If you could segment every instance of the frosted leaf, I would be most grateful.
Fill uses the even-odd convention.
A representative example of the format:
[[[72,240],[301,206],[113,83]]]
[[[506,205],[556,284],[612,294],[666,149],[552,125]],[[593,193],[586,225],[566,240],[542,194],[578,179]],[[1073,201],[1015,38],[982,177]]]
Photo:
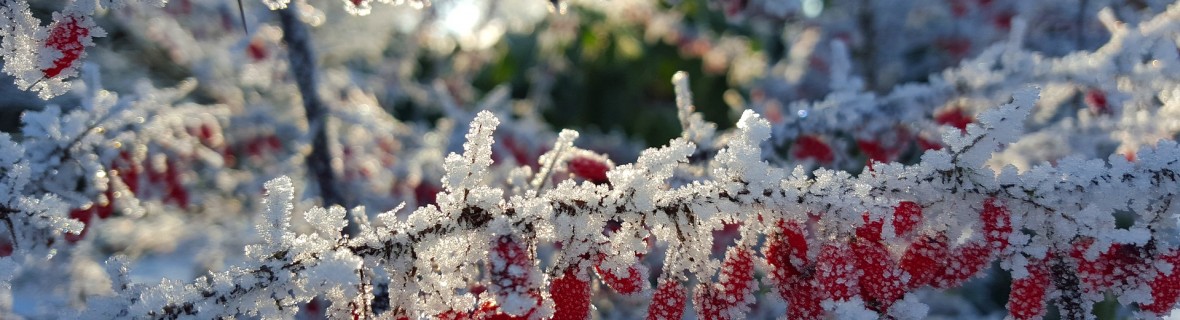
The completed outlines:
[[[653,149],[647,149],[642,153],[636,163],[618,166],[606,173],[611,184],[614,188],[612,193],[604,202],[620,205],[626,205],[638,211],[652,210],[656,204],[656,192],[669,188],[664,181],[671,178],[677,164],[686,162],[688,157],[695,151],[695,145],[680,138],[670,141],[669,146]]]
[[[19,210],[28,213],[30,218],[28,222],[32,225],[41,229],[48,230],[58,234],[63,233],[78,234],[82,232],[84,226],[80,221],[64,216],[68,210],[68,206],[55,196],[50,193],[39,198],[25,197],[18,199],[14,207]]]
[[[715,158],[716,162],[713,175],[723,181],[744,182],[749,183],[751,191],[757,194],[761,194],[767,190],[775,190],[783,175],[781,170],[772,167],[762,159],[762,151],[760,144],[770,138],[770,124],[750,110],[746,110],[737,124],[738,130],[737,134],[729,140],[727,148],[719,151]]]
[[[552,149],[544,153],[538,158],[538,162],[541,166],[536,175],[534,175],[530,184],[533,190],[540,190],[549,179],[556,166],[564,161],[565,156],[570,150],[574,148],[573,143],[579,136],[578,132],[566,129],[561,131]]]
[[[464,152],[461,156],[453,153],[447,156],[445,160],[445,166],[446,174],[443,180],[444,188],[452,193],[462,190],[471,190],[486,182],[489,167],[492,163],[492,145],[494,141],[492,134],[500,122],[489,111],[481,111],[471,123],[469,132],[465,136],[467,141],[463,144]]]
[[[0,169],[4,169],[0,177],[4,178],[0,180],[0,203],[9,206],[15,205],[15,201],[22,196],[25,186],[29,183],[30,177],[29,165],[23,161],[20,156],[24,155],[24,150],[22,146],[12,141],[7,133],[0,133]]]
[[[405,202],[401,202],[393,209],[377,214],[377,221],[381,223],[385,227],[389,229],[395,230],[399,228],[400,224],[399,220],[397,216],[397,212],[399,212],[405,208]]]
[[[3,72],[14,77],[16,86],[27,90],[42,76],[38,61],[38,55],[46,34],[40,23],[32,14],[27,1],[11,1],[0,7],[0,56],[4,58]]]
[[[703,146],[711,146],[716,129],[716,124],[704,121],[703,115],[695,111],[695,106],[693,103],[688,74],[683,71],[679,71],[673,75],[672,80],[676,96],[676,102],[678,113],[678,118],[683,129],[681,136],[682,138]]]
[[[1015,142],[1016,137],[1023,135],[1024,122],[1038,98],[1038,90],[1033,88],[1026,88],[1014,93],[1012,103],[1003,105],[996,109],[988,110],[978,116],[979,125],[972,124],[967,126],[966,134],[961,136],[955,131],[944,132],[943,140],[955,154],[961,166],[967,168],[979,168],[990,158],[992,153],[997,151],[1007,144]]]
[[[343,228],[348,224],[346,217],[347,213],[343,207],[337,206],[333,206],[327,209],[317,207],[305,212],[304,217],[313,227],[318,235],[324,239],[335,239],[339,237]]]
[[[954,168],[952,155],[942,150],[935,150],[933,151],[926,151],[922,156],[922,164],[923,164],[933,170],[949,170]]]
[[[358,281],[358,271],[361,270],[363,263],[362,259],[346,251],[338,250],[333,250],[325,254],[326,257],[313,267],[308,269],[304,274],[312,285],[323,287],[341,287],[348,286]]]
[[[256,230],[260,236],[263,243],[258,245],[254,245],[247,248],[248,255],[258,258],[262,258],[270,254],[288,243],[290,236],[288,229],[290,225],[290,213],[293,207],[294,191],[290,178],[283,176],[269,181],[265,184],[266,192],[266,197],[263,201],[264,209],[260,220],[256,226]]]

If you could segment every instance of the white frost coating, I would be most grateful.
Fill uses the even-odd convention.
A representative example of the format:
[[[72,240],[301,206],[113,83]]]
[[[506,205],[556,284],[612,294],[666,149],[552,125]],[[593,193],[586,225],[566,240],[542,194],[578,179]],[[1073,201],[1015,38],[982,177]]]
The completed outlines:
[[[866,320],[871,319],[877,319],[880,317],[877,313],[867,309],[864,303],[864,301],[859,298],[854,298],[848,301],[843,301],[833,302],[829,300],[825,300],[823,303],[824,310],[829,310],[829,315],[837,319],[862,319]]]
[[[765,191],[772,191],[778,189],[778,184],[783,176],[781,169],[773,168],[762,159],[762,150],[759,145],[770,138],[770,124],[750,110],[746,110],[737,124],[738,132],[736,136],[732,137],[727,148],[717,153],[713,175],[723,181],[748,183],[750,191],[760,194]]]
[[[4,60],[4,73],[13,76],[18,89],[36,91],[39,97],[46,100],[61,95],[70,90],[70,83],[64,80],[77,76],[79,67],[86,56],[86,48],[94,46],[93,37],[105,37],[105,31],[98,27],[91,15],[95,9],[96,1],[72,1],[65,9],[52,13],[51,22],[48,26],[41,26],[41,22],[33,16],[26,1],[7,1],[0,9],[0,55]],[[61,23],[66,23],[69,30],[81,30],[85,32],[64,32],[72,35],[68,37],[57,39],[58,43],[51,45],[46,44]],[[59,49],[80,49],[72,61],[59,60],[65,56]],[[69,63],[63,66],[55,66],[58,62]],[[52,74],[46,71],[53,69]]]
[[[346,251],[337,250],[333,250],[326,253],[325,259],[304,273],[311,285],[323,288],[339,287],[357,280],[357,271],[361,269],[363,263],[362,259]]]
[[[948,145],[952,152],[958,153],[965,168],[979,168],[990,158],[992,153],[998,151],[1005,145],[1012,142],[1023,134],[1023,124],[1037,99],[1038,93],[1037,89],[1027,88],[1013,94],[1013,101],[996,109],[986,111],[979,116],[980,125],[971,124],[967,126],[966,134],[961,136],[957,130],[944,131],[943,139]]]
[[[900,320],[911,320],[926,319],[930,309],[930,307],[920,301],[916,294],[908,293],[902,299],[896,302],[891,306],[887,314]]]
[[[291,235],[287,231],[290,225],[290,212],[293,208],[294,190],[290,178],[284,176],[272,180],[266,183],[267,197],[263,202],[264,208],[261,218],[256,225],[256,229],[263,243],[247,247],[248,254],[256,258],[262,258],[269,254],[278,250],[289,243]]]
[[[286,8],[290,1],[291,0],[262,0],[263,4],[265,4],[269,9],[274,10],[282,9]]]
[[[695,111],[696,106],[693,103],[688,74],[682,70],[673,75],[672,80],[676,96],[677,115],[683,129],[681,136],[684,139],[702,146],[712,146],[716,128],[715,124],[704,121],[703,115]]]
[[[20,88],[30,88],[34,82],[42,76],[39,66],[37,55],[45,37],[45,31],[29,9],[27,1],[11,1],[0,7],[0,36],[0,55],[4,60],[3,72],[15,78],[15,84]]]
[[[1030,106],[1032,91],[1017,96],[1016,103],[985,117],[968,135],[982,139],[949,151],[928,151],[919,165],[881,164],[873,173],[855,177],[843,171],[817,170],[811,178],[799,167],[789,177],[760,159],[760,143],[769,137],[769,124],[750,111],[744,114],[727,146],[716,155],[711,178],[671,188],[667,181],[695,149],[692,143],[676,138],[667,147],[645,151],[636,163],[619,166],[608,173],[611,185],[578,184],[567,180],[541,193],[527,192],[505,200],[501,190],[489,187],[492,130],[498,121],[487,112],[475,117],[464,154],[449,157],[446,191],[437,206],[420,207],[403,222],[390,213],[378,215],[383,227],[369,228],[343,248],[338,240],[344,209],[312,209],[305,215],[316,233],[296,236],[286,231],[293,193],[290,179],[282,178],[269,182],[264,221],[258,226],[266,245],[252,247],[251,256],[260,260],[257,265],[213,277],[275,289],[311,290],[300,279],[326,284],[354,283],[361,263],[402,263],[390,273],[399,274],[411,266],[419,271],[413,276],[401,275],[400,290],[424,295],[422,299],[398,302],[408,310],[432,315],[473,306],[480,298],[467,293],[467,279],[479,278],[481,262],[505,277],[493,285],[497,304],[507,313],[545,312],[549,305],[535,303],[547,278],[538,261],[517,254],[533,254],[527,248],[487,258],[490,239],[509,235],[529,249],[540,241],[562,242],[567,251],[552,264],[561,268],[573,266],[589,267],[580,257],[608,254],[601,267],[619,273],[635,262],[633,254],[647,252],[645,225],[657,240],[667,244],[665,271],[679,276],[714,274],[721,263],[709,257],[714,233],[726,223],[755,221],[755,214],[773,205],[785,208],[784,218],[803,219],[802,212],[818,216],[814,238],[822,243],[846,239],[861,222],[865,211],[883,219],[898,199],[913,199],[933,209],[920,231],[946,231],[957,246],[985,234],[977,221],[986,194],[996,194],[1013,214],[1013,228],[1036,230],[1036,237],[1009,237],[1017,252],[1043,257],[1048,245],[1077,234],[1092,234],[1098,243],[1139,243],[1154,237],[1147,227],[1116,231],[1111,220],[1098,218],[1127,205],[1099,203],[1113,198],[1094,194],[1134,184],[1155,194],[1122,196],[1124,204],[1140,198],[1173,196],[1170,182],[1110,179],[1112,171],[1139,178],[1166,168],[1173,169],[1177,145],[1161,142],[1157,150],[1141,152],[1139,162],[1112,164],[1116,172],[1095,161],[1067,160],[1021,173],[1009,169],[996,176],[966,155],[974,149],[996,149],[1007,139],[989,137],[1002,130],[1016,130],[1025,111],[1014,105]],[[858,300],[826,306],[838,317],[876,317]],[[929,310],[909,296],[889,312],[900,318],[920,318]],[[263,300],[247,300],[247,309],[265,316],[283,316]],[[287,270],[288,266],[306,266],[313,273],[276,272],[275,279],[249,278],[261,270]],[[753,241],[766,231],[761,223],[745,223],[742,241]],[[1046,209],[1077,215],[1080,222],[1073,224],[1047,218]],[[145,299],[147,310],[182,300]],[[607,235],[602,234],[607,219],[616,219],[619,229]],[[1007,268],[1022,268],[1025,259],[1003,258]],[[162,284],[154,290],[177,290],[175,284]],[[305,298],[300,293],[283,304]],[[1022,190],[1057,190],[1052,192],[1026,192]],[[225,290],[210,288],[219,295]],[[953,188],[967,191],[948,193]]]
[[[547,183],[556,166],[564,162],[574,147],[573,143],[578,137],[578,132],[566,128],[559,133],[557,141],[555,141],[552,149],[544,153],[538,158],[538,162],[541,166],[537,173],[533,177],[530,183],[532,190],[539,190]]]
[[[491,134],[499,124],[499,120],[494,117],[490,112],[481,111],[471,123],[470,130],[466,136],[466,141],[463,145],[464,152],[461,156],[453,153],[447,156],[445,160],[445,166],[446,174],[443,181],[445,188],[453,193],[463,190],[470,190],[475,189],[487,180],[488,170],[492,163],[491,150],[494,140]]]
[[[328,209],[322,208],[314,208],[308,211],[304,215],[305,219],[310,223],[320,237],[326,239],[333,239],[337,237],[348,222],[346,218],[346,212],[344,208],[338,206],[334,206]]]

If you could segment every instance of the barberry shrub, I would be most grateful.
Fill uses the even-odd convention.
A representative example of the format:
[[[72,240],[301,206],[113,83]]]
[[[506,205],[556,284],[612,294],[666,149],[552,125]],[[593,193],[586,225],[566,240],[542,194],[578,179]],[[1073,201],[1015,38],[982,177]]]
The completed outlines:
[[[553,13],[541,52],[571,43],[572,15],[598,16],[614,25],[648,27],[652,41],[672,41],[685,56],[699,56],[706,71],[726,74],[735,88],[724,95],[741,113],[733,128],[721,128],[696,110],[687,72],[671,76],[681,134],[660,146],[641,150],[597,146],[608,138],[566,130],[552,135],[535,111],[547,98],[520,98],[507,87],[493,89],[477,103],[471,96],[474,64],[486,59],[491,41],[529,11],[486,10],[483,25],[435,18],[461,3],[409,1],[409,8],[382,6],[367,0],[343,1],[343,11],[356,16],[387,9],[422,19],[411,30],[435,56],[455,59],[456,74],[433,82],[409,77],[405,70],[369,71],[359,59],[317,67],[306,24],[321,25],[328,14],[306,1],[262,0],[280,19],[241,35],[224,4],[185,1],[75,1],[38,19],[27,1],[0,1],[0,54],[15,85],[45,98],[70,97],[23,113],[18,130],[0,136],[0,318],[29,318],[498,319],[677,318],[918,319],[937,316],[1083,319],[1093,317],[1099,303],[1141,318],[1166,317],[1180,304],[1180,244],[1176,241],[1180,179],[1178,41],[1180,7],[1145,3],[1094,12],[1111,39],[1104,46],[1091,48],[1086,25],[1077,25],[1072,49],[1090,49],[1061,56],[1029,39],[1051,41],[1052,28],[1027,19],[1061,4],[1021,4],[1017,1],[906,1],[910,6],[930,9],[927,24],[979,23],[977,34],[932,34],[885,43],[879,31],[898,22],[876,2],[848,2],[818,14],[815,2],[717,1],[727,22],[784,22],[797,15],[834,30],[829,36],[811,28],[785,37],[794,47],[779,61],[770,61],[740,39],[693,31],[676,9],[642,1],[574,3],[570,16]],[[194,76],[164,89],[144,80],[124,89],[102,69],[126,64],[110,52],[88,55],[104,32],[97,22],[105,13],[127,18],[119,36],[148,39]],[[379,107],[378,91],[408,101],[427,100],[446,116],[433,124],[403,122]],[[915,69],[961,61],[919,83],[891,86],[914,71],[893,71],[900,56],[921,62]],[[1009,293],[995,311],[960,308],[971,295],[1002,286]],[[399,68],[421,63],[418,54],[351,47],[356,58],[389,55]],[[554,86],[550,73],[570,66],[555,58],[534,73],[540,89]],[[447,39],[431,31],[476,28]],[[555,1],[541,4],[566,12],[571,4]],[[211,26],[200,14],[219,17]],[[752,72],[772,66],[776,74]]]

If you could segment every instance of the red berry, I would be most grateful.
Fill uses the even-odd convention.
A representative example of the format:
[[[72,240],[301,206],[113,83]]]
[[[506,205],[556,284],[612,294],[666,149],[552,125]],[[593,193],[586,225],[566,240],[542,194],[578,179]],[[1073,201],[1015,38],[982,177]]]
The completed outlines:
[[[201,124],[198,129],[198,137],[201,141],[211,145],[212,140],[213,142],[214,136],[213,129],[210,125],[206,124]]]
[[[1086,292],[1099,293],[1109,289],[1117,295],[1127,290],[1137,289],[1150,274],[1152,267],[1149,263],[1147,248],[1130,244],[1115,244],[1106,249],[1095,259],[1091,261],[1085,258],[1085,253],[1093,244],[1093,239],[1082,239],[1074,243],[1070,254],[1078,263],[1078,276],[1082,283],[1082,287]]]
[[[267,145],[273,150],[281,150],[282,148],[282,142],[279,138],[279,137],[273,134],[272,134],[268,136],[267,135],[266,141]]]
[[[909,288],[913,289],[926,285],[930,285],[934,277],[935,273],[944,268],[944,260],[950,254],[947,237],[943,234],[939,234],[934,236],[928,235],[923,235],[913,242],[905,252],[900,261],[900,267],[910,275],[910,279]]]
[[[749,247],[739,246],[733,248],[729,251],[723,264],[719,278],[719,282],[723,287],[723,292],[728,296],[740,302],[745,295],[750,295],[757,284],[754,280],[754,269],[753,254]]]
[[[568,268],[562,276],[551,281],[550,296],[553,300],[555,304],[554,319],[567,319],[576,320],[587,319],[590,317],[591,299],[591,290],[589,281],[582,280],[578,279],[574,268]]]
[[[1097,114],[1109,114],[1111,110],[1105,93],[1101,90],[1094,88],[1092,88],[1086,91],[1084,101],[1089,106],[1090,110]]]
[[[960,37],[952,37],[948,38],[942,38],[935,40],[935,45],[950,55],[950,57],[956,60],[962,59],[964,57],[968,54],[971,48],[971,42],[969,39]]]
[[[267,58],[269,54],[268,53],[264,43],[258,40],[253,40],[255,41],[251,41],[247,47],[247,53],[251,60],[256,62],[261,61]]]
[[[703,283],[698,286],[694,296],[694,306],[702,319],[735,319],[740,318],[749,310],[748,305],[754,301],[753,290],[756,286],[754,278],[753,255],[748,248],[739,245],[729,250],[722,265],[718,283],[711,285]]]
[[[861,215],[864,222],[864,224],[858,227],[855,231],[858,241],[878,242],[882,240],[883,221],[879,220],[871,220],[867,212]]]
[[[182,176],[178,168],[180,164],[170,159],[168,159],[164,174],[164,181],[167,192],[166,200],[173,202],[183,209],[187,210],[190,202],[188,191],[184,186],[182,182]]]
[[[497,237],[490,251],[487,268],[490,275],[490,280],[488,288],[495,298],[496,305],[507,307],[509,310],[500,310],[508,314],[518,316],[531,312],[536,309],[537,304],[531,305],[519,305],[521,301],[531,297],[539,301],[541,296],[531,280],[534,267],[531,253],[526,247],[509,235],[503,235]]]
[[[993,25],[1002,30],[1009,30],[1011,27],[1012,21],[1016,13],[1009,11],[1005,11],[998,14],[992,19]]]
[[[449,310],[445,312],[437,315],[436,315],[435,319],[444,320],[466,320],[471,318],[470,312],[466,312],[454,310]]]
[[[936,272],[931,282],[932,286],[938,288],[947,288],[956,287],[977,274],[990,264],[992,259],[993,249],[985,243],[977,242],[972,242],[960,246],[955,249],[947,256],[937,258],[945,261],[942,269]]]
[[[473,313],[470,318],[480,320],[528,320],[534,311],[535,309],[528,310],[525,314],[519,315],[514,315],[506,313],[493,301],[483,301]],[[536,303],[540,304],[539,299]]]
[[[648,309],[647,319],[652,320],[675,319],[681,319],[687,298],[685,290],[679,282],[673,279],[665,278],[660,281]]]
[[[822,164],[827,164],[834,161],[835,156],[831,148],[825,143],[815,136],[800,136],[795,142],[793,149],[792,156],[797,159],[813,159]]]
[[[1045,314],[1045,301],[1048,288],[1050,284],[1049,271],[1047,264],[1045,260],[1037,260],[1035,261],[1030,261],[1027,266],[1029,274],[1022,278],[1013,279],[1009,299],[1007,306],[1010,314],[1013,318],[1022,320],[1027,319],[1037,319],[1041,317]]]
[[[73,66],[76,61],[84,55],[84,42],[89,41],[91,31],[88,26],[93,24],[89,17],[72,13],[61,16],[59,20],[55,21],[52,25],[44,47],[59,51],[62,55],[54,60],[52,66],[42,70],[43,76],[48,79],[54,77]]]
[[[608,182],[607,173],[611,168],[611,164],[608,159],[603,158],[599,159],[595,157],[580,155],[572,158],[568,161],[567,165],[568,171],[576,176],[596,184],[600,184]]]
[[[0,239],[0,257],[7,257],[12,255],[15,249],[13,244],[6,240]]]
[[[880,142],[871,140],[864,140],[858,139],[857,144],[861,151],[867,156],[870,161],[884,162],[888,162],[892,160],[892,152],[883,147]]]
[[[775,283],[781,293],[789,291],[788,284],[793,282],[800,275],[805,266],[809,264],[807,255],[808,245],[802,226],[796,221],[777,220],[777,229],[769,238],[763,252],[771,269],[770,277]]]
[[[903,272],[884,244],[880,242],[857,241],[852,244],[852,251],[855,257],[855,263],[859,273],[858,283],[860,287],[860,294],[868,307],[879,312],[887,311],[894,302],[902,298],[907,289],[907,285],[903,280]]]
[[[968,124],[974,122],[974,118],[966,114],[964,110],[956,107],[942,112],[935,116],[935,122],[941,125],[949,125],[959,129],[965,131]]]
[[[437,195],[441,190],[438,186],[421,180],[414,188],[414,195],[416,203],[420,206],[435,204]]]
[[[840,301],[847,301],[861,293],[858,282],[859,275],[855,265],[856,257],[850,248],[833,244],[825,244],[816,259],[815,278],[821,293],[825,300]]]
[[[778,294],[788,302],[788,319],[822,319],[824,315],[821,304],[822,298],[814,277],[815,266],[808,258],[808,245],[803,227],[799,222],[793,221],[778,220],[776,224],[776,230],[768,237],[767,244],[763,252],[770,267],[770,277]]]
[[[605,284],[617,292],[623,295],[633,295],[641,293],[647,290],[649,286],[647,279],[648,275],[648,267],[638,262],[627,268],[625,275],[621,276],[609,268],[603,269],[600,263],[595,265],[595,270]]]
[[[895,207],[893,223],[896,236],[901,237],[907,236],[911,234],[922,219],[922,207],[915,202],[907,201],[902,201]]]
[[[538,157],[534,155],[545,152],[542,150],[536,150],[530,146],[528,142],[519,140],[512,135],[505,135],[496,141],[501,142],[509,152],[518,165],[527,165],[535,169],[539,168]],[[494,150],[493,153],[493,157],[499,157],[498,152]]]
[[[69,216],[70,218],[78,220],[82,222],[84,226],[82,230],[78,234],[68,233],[64,234],[64,239],[70,243],[74,243],[83,239],[89,228],[92,217],[93,219],[95,212],[93,204],[91,207],[83,209],[74,209],[70,211]]]
[[[112,166],[117,173],[121,180],[127,187],[130,192],[135,193],[139,193],[139,175],[142,167],[136,162],[134,158],[129,152],[124,150],[125,151],[120,151],[120,156],[112,162]]]
[[[999,253],[1006,250],[1009,244],[1008,238],[1013,231],[1011,220],[1011,213],[1006,207],[995,198],[990,198],[984,201],[984,207],[981,213],[981,219],[983,223],[983,230],[988,244]]]
[[[818,284],[816,280],[812,278],[795,280],[786,291],[779,291],[788,304],[787,319],[813,320],[826,319],[822,305],[823,297]]]
[[[1165,262],[1171,265],[1170,270],[1160,270],[1158,274],[1150,281],[1149,285],[1151,289],[1152,303],[1140,305],[1140,309],[1159,315],[1169,314],[1180,298],[1180,249],[1158,257],[1160,261]]]

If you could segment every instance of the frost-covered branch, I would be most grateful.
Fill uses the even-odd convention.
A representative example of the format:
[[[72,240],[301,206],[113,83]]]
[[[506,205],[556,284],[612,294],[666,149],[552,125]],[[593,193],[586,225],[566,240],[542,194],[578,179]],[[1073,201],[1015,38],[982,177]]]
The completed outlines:
[[[282,319],[321,314],[333,318],[636,318],[680,318],[690,311],[704,318],[925,318],[977,285],[965,283],[986,273],[1012,275],[1007,314],[1020,320],[1044,316],[1051,301],[1065,318],[1086,318],[1096,302],[1107,299],[1142,317],[1162,316],[1176,308],[1180,281],[1176,202],[1180,169],[1176,37],[1178,9],[1154,5],[1138,17],[1104,10],[1096,20],[1112,34],[1110,42],[1097,50],[1049,58],[1032,40],[1047,28],[1021,19],[1050,3],[903,1],[931,19],[960,18],[973,9],[1001,19],[1009,8],[1022,14],[995,23],[1011,38],[982,51],[948,47],[949,55],[980,54],[921,83],[899,85],[883,96],[866,91],[890,85],[898,73],[926,72],[938,60],[917,52],[912,72],[893,70],[906,45],[927,46],[881,30],[910,12],[863,2],[850,11],[838,7],[800,8],[794,2],[718,1],[727,18],[775,19],[772,37],[792,44],[784,61],[766,61],[750,41],[698,31],[694,21],[658,2],[572,1],[570,15],[552,15],[543,29],[533,29],[546,13],[523,4],[491,3],[472,21],[447,19],[447,1],[423,11],[397,11],[399,19],[362,20],[374,32],[354,35],[357,26],[328,18],[395,8],[370,6],[371,1],[344,1],[345,12],[318,9],[306,1],[263,0],[280,15],[264,10],[247,35],[234,25],[224,5],[197,1],[156,9],[163,1],[71,2],[44,27],[25,3],[4,2],[0,22],[5,69],[19,85],[57,96],[68,79],[80,101],[75,109],[50,106],[24,113],[19,133],[0,134],[0,317],[213,318],[250,317]],[[551,130],[539,116],[567,61],[570,45],[590,56],[596,50],[585,29],[625,58],[644,42],[676,46],[686,58],[701,59],[706,73],[729,72],[725,101],[743,110],[733,129],[720,129],[699,113],[709,99],[693,100],[686,72],[671,78],[682,133],[662,146],[638,152],[617,135]],[[172,89],[157,89],[136,78],[108,92],[83,58],[100,25],[190,76]],[[509,29],[531,34],[546,65],[527,70],[528,93],[514,79],[479,96],[495,42]],[[581,28],[585,12],[614,28],[642,27],[644,41]],[[105,68],[139,69],[100,47],[91,59]],[[322,61],[312,55],[311,33],[337,34],[320,38]],[[1000,37],[981,27],[967,46]],[[1070,37],[1069,44],[1083,47],[1092,39]],[[472,24],[472,35],[449,34]],[[161,268],[161,259],[187,268]],[[334,204],[363,205],[347,210]]]
[[[729,272],[708,256],[713,232],[726,223],[741,223],[743,242],[732,250],[752,250],[753,239],[775,235],[781,223],[810,224],[810,244],[796,250],[820,250],[819,263],[823,264],[827,248],[878,237],[891,243],[915,241],[892,224],[877,225],[879,236],[865,233],[875,221],[898,221],[896,207],[916,203],[921,220],[906,228],[920,235],[940,235],[949,250],[982,250],[986,252],[974,266],[985,266],[992,258],[1020,274],[1029,262],[1067,253],[1082,238],[1100,248],[1116,245],[1156,246],[1144,260],[1170,255],[1176,249],[1166,239],[1175,229],[1176,209],[1162,205],[1177,198],[1180,145],[1162,141],[1156,148],[1141,151],[1134,163],[1115,156],[1108,163],[1098,160],[1067,161],[1020,174],[1011,169],[996,174],[981,164],[994,152],[1021,134],[1023,119],[1035,102],[1035,90],[1018,92],[1012,103],[986,112],[963,136],[947,135],[948,150],[928,151],[918,165],[883,164],[857,177],[843,172],[820,170],[811,178],[798,167],[790,173],[758,159],[760,143],[769,138],[770,124],[748,111],[738,124],[738,133],[716,157],[712,178],[672,189],[666,183],[676,163],[685,163],[695,146],[678,139],[661,148],[648,150],[637,162],[608,171],[610,184],[576,184],[568,180],[547,191],[504,199],[502,190],[486,186],[495,118],[483,112],[473,121],[463,155],[452,154],[447,161],[447,176],[438,206],[421,207],[403,221],[393,217],[394,212],[379,214],[379,224],[359,226],[363,232],[355,238],[340,238],[344,211],[316,209],[305,214],[317,231],[297,236],[288,230],[290,186],[283,178],[268,184],[267,222],[258,226],[265,243],[249,250],[256,261],[181,288],[174,284],[146,289],[157,299],[127,300],[138,306],[131,315],[161,316],[199,310],[202,317],[261,313],[264,318],[288,316],[297,303],[308,301],[328,283],[349,288],[362,266],[383,267],[392,282],[405,281],[402,293],[426,298],[405,300],[392,296],[395,315],[413,317],[477,310],[475,302],[517,308],[517,314],[547,315],[549,305],[505,292],[491,292],[495,298],[468,293],[465,282],[451,283],[440,279],[471,279],[479,263],[500,264],[496,257],[473,254],[494,249],[486,240],[509,236],[526,248],[556,242],[564,247],[561,258],[543,267],[530,258],[533,277],[541,277],[539,268],[571,271],[581,279],[589,266],[585,256],[623,256],[600,268],[619,271],[636,262],[629,253],[646,253],[643,243],[649,235],[668,247],[664,270],[666,281],[708,283],[719,270]],[[1128,229],[1116,226],[1112,214],[1122,210],[1138,212],[1142,219]],[[624,232],[607,238],[600,232],[608,221],[622,222]],[[880,312],[903,312],[887,309],[895,300],[875,300],[867,308]],[[320,268],[335,268],[333,282],[316,278]],[[966,280],[981,269],[962,269],[956,281]],[[853,296],[828,296],[833,308]],[[128,299],[144,295],[137,291],[123,294]],[[522,284],[540,285],[547,280],[531,280]],[[1145,277],[1168,271],[1151,269]],[[1131,302],[1150,303],[1131,295]],[[958,282],[936,282],[941,288]],[[562,274],[550,271],[549,281]],[[537,298],[547,295],[541,285]],[[773,271],[774,264],[757,269]],[[1147,290],[1145,285],[1128,290]]]

